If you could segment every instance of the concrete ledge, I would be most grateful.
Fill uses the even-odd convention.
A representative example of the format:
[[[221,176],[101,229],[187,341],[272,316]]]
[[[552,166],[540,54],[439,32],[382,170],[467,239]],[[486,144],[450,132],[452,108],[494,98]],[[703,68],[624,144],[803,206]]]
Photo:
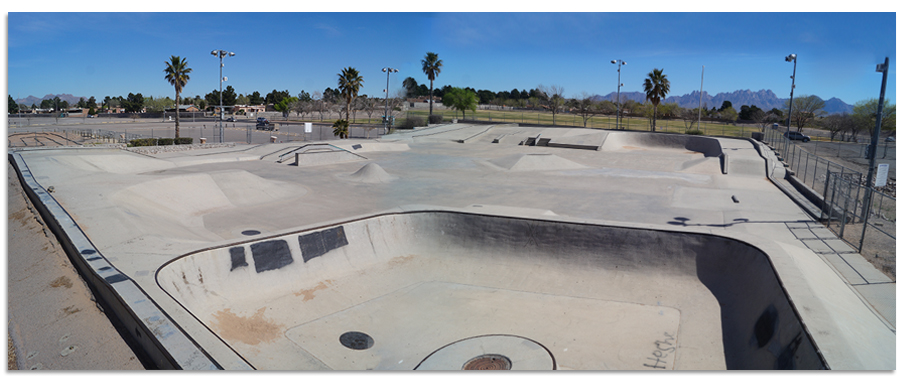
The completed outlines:
[[[81,229],[52,196],[35,180],[20,154],[13,152],[9,154],[9,161],[15,169],[25,192],[48,226],[55,235],[71,261],[90,288],[106,313],[124,326],[133,341],[153,365],[160,369],[216,370],[222,368],[214,361],[192,340],[128,277],[116,269],[93,245]]]

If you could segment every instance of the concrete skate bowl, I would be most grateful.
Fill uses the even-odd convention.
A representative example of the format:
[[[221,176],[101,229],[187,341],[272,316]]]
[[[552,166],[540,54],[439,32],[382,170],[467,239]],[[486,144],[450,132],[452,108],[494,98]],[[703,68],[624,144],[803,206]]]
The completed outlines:
[[[715,236],[444,211],[427,211],[382,215],[200,251],[171,260],[156,273],[159,286],[254,369],[376,369],[383,370],[496,368],[544,370],[561,369],[601,370],[724,369],[819,369],[827,367],[804,329],[763,251],[738,241]]]

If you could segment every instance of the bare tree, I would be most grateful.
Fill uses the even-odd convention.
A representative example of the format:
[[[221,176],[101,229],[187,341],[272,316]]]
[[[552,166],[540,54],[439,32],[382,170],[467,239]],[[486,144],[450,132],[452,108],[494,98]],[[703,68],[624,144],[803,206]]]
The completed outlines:
[[[537,90],[542,93],[548,106],[548,108],[551,112],[553,117],[553,124],[556,125],[556,116],[562,109],[565,104],[566,100],[564,96],[564,88],[561,86],[553,85],[548,88],[543,85],[538,85]]]
[[[587,121],[592,117],[598,114],[599,112],[595,103],[591,100],[591,96],[586,92],[582,92],[580,98],[575,98],[571,100],[571,104],[577,114],[583,118],[583,127],[587,127]]]
[[[697,109],[687,109],[680,107],[677,108],[678,114],[683,121],[685,126],[685,132],[692,131],[693,126],[697,121],[698,117],[698,113]]]
[[[824,113],[822,109],[825,107],[825,102],[820,98],[814,95],[810,96],[804,95],[794,99],[791,115],[791,120],[795,125],[798,132],[802,132],[803,127],[821,117]]]

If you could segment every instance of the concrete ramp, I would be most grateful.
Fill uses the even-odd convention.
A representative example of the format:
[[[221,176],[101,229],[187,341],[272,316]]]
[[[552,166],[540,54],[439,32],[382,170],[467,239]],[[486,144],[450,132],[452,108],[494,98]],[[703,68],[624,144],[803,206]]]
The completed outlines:
[[[766,254],[751,245],[718,236],[461,213],[429,211],[375,216],[270,238],[249,240],[184,256],[165,265],[156,274],[160,287],[256,369],[368,369],[461,368],[485,354],[497,354],[521,368],[652,370],[681,369],[819,369],[825,366],[780,284]],[[472,352],[470,345],[452,343],[505,335],[512,344],[480,342],[499,352]],[[548,355],[554,362],[528,363],[525,353]]]
[[[723,152],[720,144],[717,139],[705,137],[690,135],[659,133],[613,132],[608,134],[603,146],[603,151],[634,151],[647,150],[651,149],[656,150],[669,149],[673,151],[680,151],[703,154],[706,157],[719,157]]]
[[[553,154],[515,154],[487,161],[498,167],[511,171],[537,171],[560,170],[582,169],[588,167]]]
[[[328,150],[300,152],[295,153],[295,166],[313,166],[340,163],[349,162],[356,162],[366,160],[366,158],[348,151],[340,149],[342,150]]]
[[[52,160],[62,165],[69,166],[88,171],[97,172],[105,172],[119,174],[134,174],[161,170],[170,168],[175,165],[171,162],[129,152],[110,152],[107,154],[92,154],[68,155],[64,153],[48,157]]]
[[[356,182],[375,184],[388,183],[397,179],[397,177],[393,176],[388,173],[379,165],[375,163],[370,163],[365,165],[356,172],[346,177],[349,180]]]

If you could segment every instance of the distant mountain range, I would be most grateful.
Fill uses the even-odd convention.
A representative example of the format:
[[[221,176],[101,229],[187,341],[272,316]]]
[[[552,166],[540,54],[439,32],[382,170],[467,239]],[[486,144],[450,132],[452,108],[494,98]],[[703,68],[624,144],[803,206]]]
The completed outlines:
[[[60,100],[67,101],[69,105],[73,105],[79,102],[80,98],[83,98],[87,101],[89,97],[74,96],[70,94],[48,94],[41,98],[29,95],[29,96],[25,98],[15,99],[16,103],[23,104],[30,107],[33,103],[36,106],[40,106],[42,100],[52,100],[56,97],[60,97]]]
[[[740,106],[745,105],[750,106],[755,105],[764,110],[769,110],[773,108],[783,109],[789,98],[779,98],[770,90],[762,90],[754,92],[749,90],[740,90],[732,92],[721,93],[711,96],[704,91],[702,102],[708,108],[720,108],[724,101],[730,101],[735,110],[740,111]],[[664,99],[661,103],[676,103],[680,106],[687,107],[696,107],[700,99],[700,94],[697,90],[680,96],[670,96]],[[829,114],[847,112],[852,112],[852,106],[837,98],[826,99],[824,111]],[[646,101],[646,94],[642,92],[620,92],[620,103],[630,99],[641,102]],[[593,95],[592,100],[606,100],[615,101],[617,93],[613,92],[604,96]]]

